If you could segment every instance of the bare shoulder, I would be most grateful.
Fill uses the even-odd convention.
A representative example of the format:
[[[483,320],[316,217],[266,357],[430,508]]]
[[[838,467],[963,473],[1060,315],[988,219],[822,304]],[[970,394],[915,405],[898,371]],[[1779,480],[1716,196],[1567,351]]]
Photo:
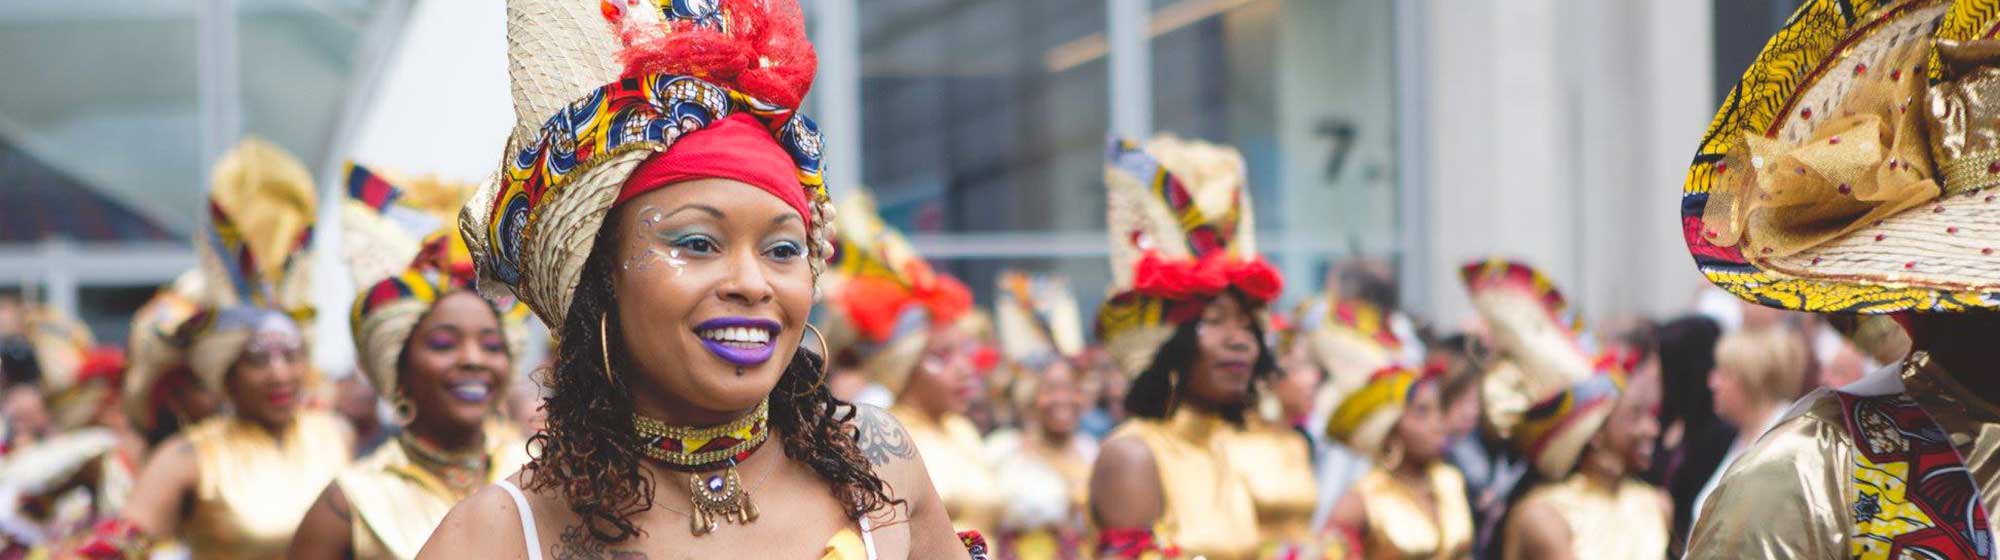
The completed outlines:
[[[886,410],[875,406],[863,404],[853,404],[850,424],[855,427],[858,448],[871,465],[878,469],[894,471],[899,463],[921,462],[915,443],[908,431],[899,420]]]
[[[1509,521],[1504,529],[1507,539],[1515,543],[1509,547],[1523,552],[1529,558],[1568,558],[1571,529],[1561,516],[1554,503],[1540,495],[1531,493],[1507,515]]]
[[[523,530],[519,508],[511,496],[498,485],[487,485],[461,502],[450,511],[419,553],[418,558],[506,558],[521,557],[525,549],[526,537]]]
[[[1102,444],[1092,470],[1089,486],[1089,501],[1099,526],[1111,528],[1148,528],[1162,515],[1164,508],[1164,496],[1159,481],[1158,468],[1152,450],[1137,437],[1129,435],[1115,435]]]

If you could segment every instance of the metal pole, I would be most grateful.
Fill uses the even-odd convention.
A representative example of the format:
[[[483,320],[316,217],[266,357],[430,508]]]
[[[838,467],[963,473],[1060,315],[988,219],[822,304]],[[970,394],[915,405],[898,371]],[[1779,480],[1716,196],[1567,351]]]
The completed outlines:
[[[1433,300],[1430,288],[1432,249],[1428,216],[1431,206],[1425,156],[1427,140],[1426,103],[1428,99],[1424,74],[1427,69],[1425,22],[1427,0],[1400,0],[1393,2],[1393,47],[1395,95],[1396,167],[1396,194],[1398,242],[1398,284],[1405,306],[1417,312],[1429,311]]]
[[[826,148],[823,155],[829,185],[839,192],[861,185],[864,179],[862,138],[861,67],[857,0],[818,0],[814,38],[819,59],[819,73],[814,90],[819,111],[818,118]]]
[[[1142,139],[1151,134],[1152,114],[1152,98],[1150,64],[1150,13],[1147,0],[1107,0],[1107,39],[1108,47],[1110,126],[1112,133],[1125,138]]]
[[[198,106],[202,164],[206,181],[209,169],[242,135],[242,116],[238,30],[235,0],[200,0],[196,16],[197,44]],[[195,215],[203,214],[206,197],[197,197]]]

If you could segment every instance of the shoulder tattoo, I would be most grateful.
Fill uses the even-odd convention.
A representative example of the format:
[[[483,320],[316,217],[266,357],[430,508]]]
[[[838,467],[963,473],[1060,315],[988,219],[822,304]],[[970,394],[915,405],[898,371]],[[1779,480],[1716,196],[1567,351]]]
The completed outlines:
[[[856,406],[859,412],[856,416],[857,442],[859,449],[872,465],[885,465],[898,458],[908,460],[917,457],[916,448],[905,428],[887,411],[872,406]]]
[[[582,524],[568,526],[559,537],[559,543],[551,557],[555,560],[645,560],[649,557],[644,553],[634,550],[610,547],[593,537]]]

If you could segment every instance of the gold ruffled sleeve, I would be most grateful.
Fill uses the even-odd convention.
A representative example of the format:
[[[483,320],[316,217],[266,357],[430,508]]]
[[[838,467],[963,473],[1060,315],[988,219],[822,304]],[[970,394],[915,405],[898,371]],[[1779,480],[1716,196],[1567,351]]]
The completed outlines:
[[[1805,412],[1779,424],[1736,459],[1702,507],[1690,537],[1687,559],[1845,559],[1851,553],[1847,535],[1854,524],[1849,503],[1855,492],[1850,473],[1855,445],[1844,428],[1839,398],[1829,392],[1816,395]]]

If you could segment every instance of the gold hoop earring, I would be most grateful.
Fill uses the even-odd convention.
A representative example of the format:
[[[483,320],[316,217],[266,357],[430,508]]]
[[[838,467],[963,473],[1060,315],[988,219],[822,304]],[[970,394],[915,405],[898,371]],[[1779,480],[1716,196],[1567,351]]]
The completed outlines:
[[[1179,378],[1178,370],[1170,370],[1169,375],[1168,402],[1167,411],[1170,414],[1176,410],[1178,406],[1179,396],[1178,392]]]
[[[416,415],[414,404],[399,390],[390,396],[391,412],[390,422],[399,427],[406,427],[413,421]]]
[[[817,391],[825,385],[829,370],[830,357],[822,354],[822,360],[813,385],[807,389],[793,395],[804,397]],[[806,323],[806,330],[818,340],[821,353],[830,354],[830,349],[822,332],[810,323]],[[802,336],[801,343],[802,347],[804,341]]]
[[[614,376],[609,357],[608,344],[608,312],[600,315],[600,346],[603,369],[605,378],[610,385],[614,387],[619,386]]]

